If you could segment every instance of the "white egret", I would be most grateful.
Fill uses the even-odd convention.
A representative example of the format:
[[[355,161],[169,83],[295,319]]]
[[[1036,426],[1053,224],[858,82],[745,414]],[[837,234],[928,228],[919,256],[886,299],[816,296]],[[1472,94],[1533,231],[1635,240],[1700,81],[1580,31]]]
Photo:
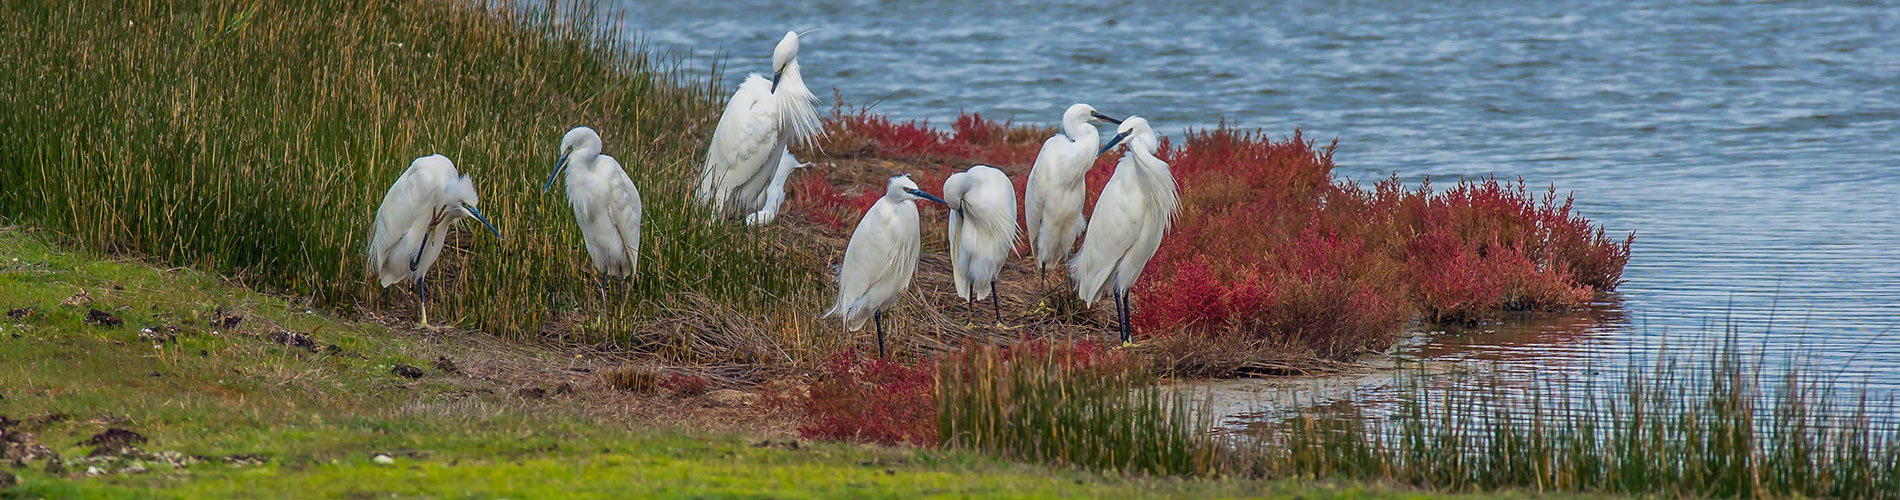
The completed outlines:
[[[997,168],[978,164],[962,172],[951,175],[944,183],[943,198],[950,210],[948,221],[948,237],[953,266],[953,277],[958,295],[974,308],[974,301],[991,297],[997,323],[1001,326],[1000,297],[995,295],[995,279],[1014,246],[1018,232],[1015,189],[1007,175]]]
[[[463,219],[472,217],[484,225],[499,238],[501,234],[475,206],[480,202],[469,176],[459,174],[452,162],[442,154],[417,158],[389,189],[376,213],[371,241],[367,250],[368,268],[384,288],[404,280],[414,280],[420,306],[420,325],[428,327],[424,278],[441,253],[449,227]]]
[[[555,168],[544,185],[545,194],[562,172],[566,171],[566,194],[580,228],[587,251],[597,272],[611,277],[629,277],[637,275],[643,206],[639,191],[615,158],[602,154],[603,144],[596,130],[584,126],[575,128],[564,134]],[[600,296],[605,304],[604,282]]]
[[[782,154],[771,182],[765,192],[765,198],[762,208],[746,217],[746,225],[763,225],[770,224],[774,221],[785,196],[785,185],[790,174],[796,169],[806,167],[810,163],[800,163],[788,150]]]
[[[1132,332],[1129,322],[1128,292],[1158,248],[1173,219],[1178,203],[1178,194],[1168,164],[1154,156],[1160,142],[1144,118],[1129,117],[1118,128],[1118,134],[1100,151],[1105,152],[1124,140],[1128,143],[1127,150],[1097,201],[1080,250],[1071,263],[1071,273],[1075,281],[1079,298],[1090,305],[1104,294],[1113,294],[1117,304],[1122,343],[1128,346]]]
[[[800,33],[787,32],[776,47],[773,56],[773,77],[769,80],[757,74],[750,75],[739,87],[727,105],[713,134],[702,170],[696,197],[701,204],[717,208],[723,213],[754,213],[766,202],[765,192],[787,145],[797,142],[808,142],[822,130],[816,108],[817,100],[803,82],[797,57]]]
[[[1104,120],[1120,125],[1121,121],[1100,113],[1088,104],[1074,104],[1063,113],[1061,132],[1046,140],[1034,163],[1025,187],[1025,220],[1033,254],[1041,274],[1051,267],[1060,269],[1068,258],[1077,237],[1087,224],[1081,211],[1086,198],[1086,175],[1099,153],[1100,136],[1093,124]]]
[[[911,282],[921,250],[920,225],[915,200],[924,199],[944,203],[942,199],[923,191],[905,175],[900,174],[889,179],[886,194],[869,209],[855,228],[841,264],[838,277],[839,295],[834,305],[824,315],[841,317],[847,330],[858,331],[868,318],[876,323],[880,358],[885,355],[882,314],[898,302],[899,297]]]

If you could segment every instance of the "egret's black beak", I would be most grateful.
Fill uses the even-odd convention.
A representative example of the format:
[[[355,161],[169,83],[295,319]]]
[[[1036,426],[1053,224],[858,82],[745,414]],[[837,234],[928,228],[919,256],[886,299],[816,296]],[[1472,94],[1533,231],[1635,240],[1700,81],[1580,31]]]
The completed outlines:
[[[462,208],[497,236],[498,238],[505,239],[500,231],[487,220],[475,207],[463,203]]]
[[[1125,139],[1131,132],[1121,132],[1112,138],[1098,153],[1098,155],[1105,153],[1115,147]]]
[[[1099,112],[1092,112],[1092,116],[1097,119],[1113,123],[1118,125],[1122,123],[1122,120],[1114,118]]]
[[[777,86],[782,76],[782,71],[775,71],[774,75],[771,81],[771,91],[775,93]]]
[[[948,205],[946,201],[919,189],[907,189],[904,191],[921,198],[936,202],[940,204]]]
[[[548,178],[544,186],[543,192],[546,193],[551,187],[561,172],[566,168],[567,156],[563,155],[557,159],[557,163],[553,172]]]

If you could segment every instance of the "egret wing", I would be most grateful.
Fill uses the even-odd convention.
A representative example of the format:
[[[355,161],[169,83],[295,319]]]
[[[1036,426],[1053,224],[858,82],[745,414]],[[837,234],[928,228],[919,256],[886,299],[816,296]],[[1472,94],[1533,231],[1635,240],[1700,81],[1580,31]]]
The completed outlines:
[[[882,285],[889,285],[899,277],[902,259],[907,255],[902,241],[901,220],[894,204],[880,200],[866,215],[854,231],[839,271],[839,297],[831,313],[844,317],[848,329],[855,331],[863,325],[863,309],[876,304],[867,304],[865,300]],[[917,250],[913,247],[908,253],[910,261],[914,263]],[[913,236],[916,230],[915,226],[909,228]]]
[[[1146,207],[1139,190],[1131,184],[1134,180],[1118,174],[1110,180],[1096,204],[1093,217],[1089,220],[1081,249],[1071,262],[1072,274],[1077,283],[1078,297],[1090,304],[1101,296],[1120,261],[1140,238],[1142,211]]]
[[[435,177],[420,159],[409,167],[388,190],[376,214],[368,250],[370,271],[378,277],[380,286],[387,286],[409,277],[408,262],[420,250],[421,240],[427,232],[440,187],[432,185]]]
[[[619,166],[616,160],[612,165],[614,188],[610,215],[621,240],[628,264],[629,276],[637,276],[640,254],[643,206],[639,191],[628,175]]]
[[[1064,136],[1059,134],[1047,139],[1032,166],[1025,188],[1025,203],[1024,210],[1027,235],[1033,245],[1039,233],[1042,220],[1043,196],[1042,190],[1050,188],[1045,184],[1053,179],[1048,178],[1053,172],[1055,162],[1062,145],[1071,142]],[[1031,249],[1039,253],[1039,249]]]
[[[742,83],[728,104],[712,137],[702,175],[698,194],[701,203],[716,203],[723,206],[734,202],[730,197],[733,189],[752,179],[765,164],[767,157],[777,149],[776,112],[770,101],[771,82],[755,74]]]

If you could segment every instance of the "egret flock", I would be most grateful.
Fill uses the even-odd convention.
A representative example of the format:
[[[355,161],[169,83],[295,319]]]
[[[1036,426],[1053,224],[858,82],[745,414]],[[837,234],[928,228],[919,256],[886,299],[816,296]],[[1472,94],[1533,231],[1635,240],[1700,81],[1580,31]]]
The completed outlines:
[[[1051,268],[1067,275],[1079,298],[1089,305],[1107,295],[1115,299],[1122,345],[1131,344],[1129,292],[1170,227],[1179,199],[1168,164],[1155,156],[1160,141],[1145,118],[1115,119],[1086,104],[1073,104],[1063,114],[1059,132],[1044,142],[1026,181],[1022,214],[1033,259],[1043,280]],[[871,206],[856,225],[837,273],[838,296],[824,315],[839,317],[848,331],[859,331],[868,320],[875,325],[880,356],[885,355],[884,317],[912,282],[922,249],[918,200],[943,204],[948,210],[947,234],[956,294],[975,312],[975,301],[990,299],[997,324],[1003,325],[995,282],[1018,242],[1017,195],[1008,174],[988,165],[975,165],[945,180],[942,197],[928,193],[903,173],[889,178],[883,197]],[[739,86],[723,111],[710,142],[694,196],[701,206],[752,225],[770,224],[776,217],[791,172],[806,165],[791,156],[788,146],[809,143],[822,131],[815,98],[803,81],[798,61],[799,39],[805,33],[787,32],[773,50],[771,78],[753,73]],[[476,207],[478,200],[472,181],[442,155],[420,157],[392,184],[376,214],[367,265],[382,287],[413,279],[420,304],[422,325],[427,326],[425,275],[441,252],[449,226],[471,217],[501,236]],[[566,171],[566,194],[595,270],[605,277],[633,279],[638,275],[642,206],[639,190],[614,158],[605,154],[599,133],[583,125],[565,133],[557,161],[542,191],[546,193]],[[1097,157],[1121,144],[1127,148],[1094,206],[1092,219],[1083,216],[1088,174]],[[1095,123],[1117,124],[1116,135],[1103,145]],[[1079,236],[1082,246],[1070,256]]]

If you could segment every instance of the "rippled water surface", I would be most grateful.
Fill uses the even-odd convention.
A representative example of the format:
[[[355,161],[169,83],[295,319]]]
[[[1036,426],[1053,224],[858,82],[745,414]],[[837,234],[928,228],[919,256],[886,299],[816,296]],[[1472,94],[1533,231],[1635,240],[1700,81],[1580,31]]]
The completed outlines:
[[[853,103],[877,102],[878,112],[945,123],[962,109],[1021,122],[1051,122],[1071,102],[1088,102],[1111,114],[1141,114],[1170,134],[1227,121],[1280,134],[1303,128],[1309,137],[1340,138],[1337,175],[1372,181],[1395,173],[1408,181],[1499,176],[1575,192],[1578,208],[1614,233],[1637,231],[1637,247],[1618,298],[1589,312],[1420,337],[1403,351],[1431,358],[1495,360],[1506,367],[1622,366],[1635,355],[1734,323],[1745,342],[1781,353],[1800,348],[1890,394],[1900,382],[1900,332],[1887,332],[1900,317],[1900,35],[1900,6],[1879,3],[1497,2],[1358,2],[1345,6],[1311,3],[1211,2],[1192,6],[1153,2],[643,2],[624,3],[629,34],[688,55],[702,69],[725,55],[729,81],[769,68],[772,45],[787,29],[824,29],[804,39],[801,57],[807,82],[816,89],[836,87]]]

